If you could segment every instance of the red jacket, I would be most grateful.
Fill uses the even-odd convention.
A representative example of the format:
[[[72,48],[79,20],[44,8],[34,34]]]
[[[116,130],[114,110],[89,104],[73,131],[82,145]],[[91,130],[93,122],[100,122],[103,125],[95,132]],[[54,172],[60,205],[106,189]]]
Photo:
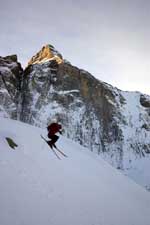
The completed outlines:
[[[59,132],[61,129],[61,125],[57,123],[53,123],[51,124],[47,127],[48,133],[49,136],[54,135],[55,135],[55,133]]]

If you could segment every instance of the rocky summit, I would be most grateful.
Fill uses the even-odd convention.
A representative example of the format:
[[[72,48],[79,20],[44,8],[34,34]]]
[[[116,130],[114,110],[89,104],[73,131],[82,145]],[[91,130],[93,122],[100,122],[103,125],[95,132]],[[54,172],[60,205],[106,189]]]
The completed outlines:
[[[62,63],[63,61],[61,54],[57,51],[55,49],[52,45],[48,44],[49,45],[43,46],[43,47],[36,55],[32,57],[30,61],[28,62],[28,66],[31,65],[40,63],[44,63],[51,60],[55,60],[58,64]]]
[[[148,188],[150,187],[150,175],[148,171],[150,160],[150,96],[145,95],[138,92],[124,92],[104,82],[97,79],[88,72],[72,65],[64,59],[60,53],[51,45],[45,45],[29,62],[27,67],[24,72],[17,60],[17,56],[0,57],[0,115],[18,120],[41,127],[46,127],[54,117],[63,124],[64,134],[71,139],[90,149],[90,150],[99,154],[115,167],[123,170],[126,174],[130,176],[137,182]]]

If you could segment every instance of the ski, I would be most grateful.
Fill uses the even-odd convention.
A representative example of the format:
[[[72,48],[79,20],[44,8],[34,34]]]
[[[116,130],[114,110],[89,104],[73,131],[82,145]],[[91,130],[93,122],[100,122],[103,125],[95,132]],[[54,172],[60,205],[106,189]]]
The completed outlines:
[[[61,159],[53,148],[49,146],[58,159],[61,160]],[[41,135],[41,138],[48,144],[47,140]]]
[[[51,148],[53,152],[60,161],[61,159],[53,148]]]
[[[54,146],[56,150],[64,156],[65,157],[69,157],[67,155],[55,146]]]

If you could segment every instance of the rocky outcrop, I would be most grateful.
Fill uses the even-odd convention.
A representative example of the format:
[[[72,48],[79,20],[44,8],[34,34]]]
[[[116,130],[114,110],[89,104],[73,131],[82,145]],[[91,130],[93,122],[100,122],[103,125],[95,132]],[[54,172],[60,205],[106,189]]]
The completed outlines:
[[[15,119],[19,119],[20,115],[21,105],[21,92],[22,80],[23,70],[20,64],[20,63],[17,62],[17,56],[15,55],[11,55],[13,56],[1,57],[0,58],[0,114],[4,116],[10,117]]]
[[[57,52],[53,46],[48,44],[49,45],[43,46],[43,47],[36,55],[32,57],[30,61],[28,62],[28,66],[31,65],[40,63],[44,63],[51,60],[54,60],[59,64],[63,62],[62,56],[58,51]]]
[[[143,95],[141,94],[140,98],[140,102],[142,106],[146,108],[150,108],[150,96]]]

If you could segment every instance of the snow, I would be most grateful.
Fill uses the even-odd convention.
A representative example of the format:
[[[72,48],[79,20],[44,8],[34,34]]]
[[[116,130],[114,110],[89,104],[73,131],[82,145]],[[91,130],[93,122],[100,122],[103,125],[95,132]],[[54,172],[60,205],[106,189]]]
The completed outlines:
[[[78,94],[79,92],[79,90],[70,90],[68,91],[58,91],[57,93],[61,95],[69,94],[77,92]]]
[[[9,115],[5,110],[3,106],[0,106],[0,117],[9,118]]]
[[[92,225],[149,225],[150,217],[150,196],[148,192],[120,173],[100,158],[79,145],[61,136],[57,145],[68,155],[68,159],[61,156],[62,160],[57,159],[46,143],[40,137],[41,133],[46,136],[46,131],[20,122],[8,119],[0,118],[1,122],[0,131],[0,218],[0,224],[5,225],[13,224],[14,225],[36,225]],[[4,137],[11,137],[19,146],[14,150],[9,147]]]
[[[5,73],[10,73],[11,71],[9,68],[4,66],[0,66],[0,72]]]
[[[15,68],[17,64],[16,62],[12,62],[6,63],[5,61],[3,66],[2,64],[0,67],[0,71],[3,73],[10,73],[11,71],[11,69]]]
[[[109,97],[110,96],[105,95],[105,97],[108,101],[109,103],[115,106],[116,106],[116,103],[112,101]]]
[[[8,90],[3,88],[1,89],[0,90],[0,94],[8,94]]]
[[[139,104],[140,100],[140,95],[142,95],[138,92],[122,92],[122,94],[126,100],[126,104],[124,106],[122,110],[122,114],[126,118],[127,124],[125,125],[121,125],[122,131],[123,129],[124,142],[126,143],[124,146],[124,173],[133,179],[134,179],[134,181],[148,189],[150,188],[150,172],[149,174],[150,166],[150,154],[145,154],[143,148],[143,153],[142,151],[137,154],[136,151],[138,151],[138,145],[134,143],[139,143],[139,145],[142,143],[149,145],[150,143],[150,133],[148,130],[142,129],[142,125],[145,123],[147,124],[149,119],[147,117],[147,113],[143,107]],[[134,153],[131,147],[131,142],[134,146]],[[142,154],[144,154],[145,157],[144,158]]]

